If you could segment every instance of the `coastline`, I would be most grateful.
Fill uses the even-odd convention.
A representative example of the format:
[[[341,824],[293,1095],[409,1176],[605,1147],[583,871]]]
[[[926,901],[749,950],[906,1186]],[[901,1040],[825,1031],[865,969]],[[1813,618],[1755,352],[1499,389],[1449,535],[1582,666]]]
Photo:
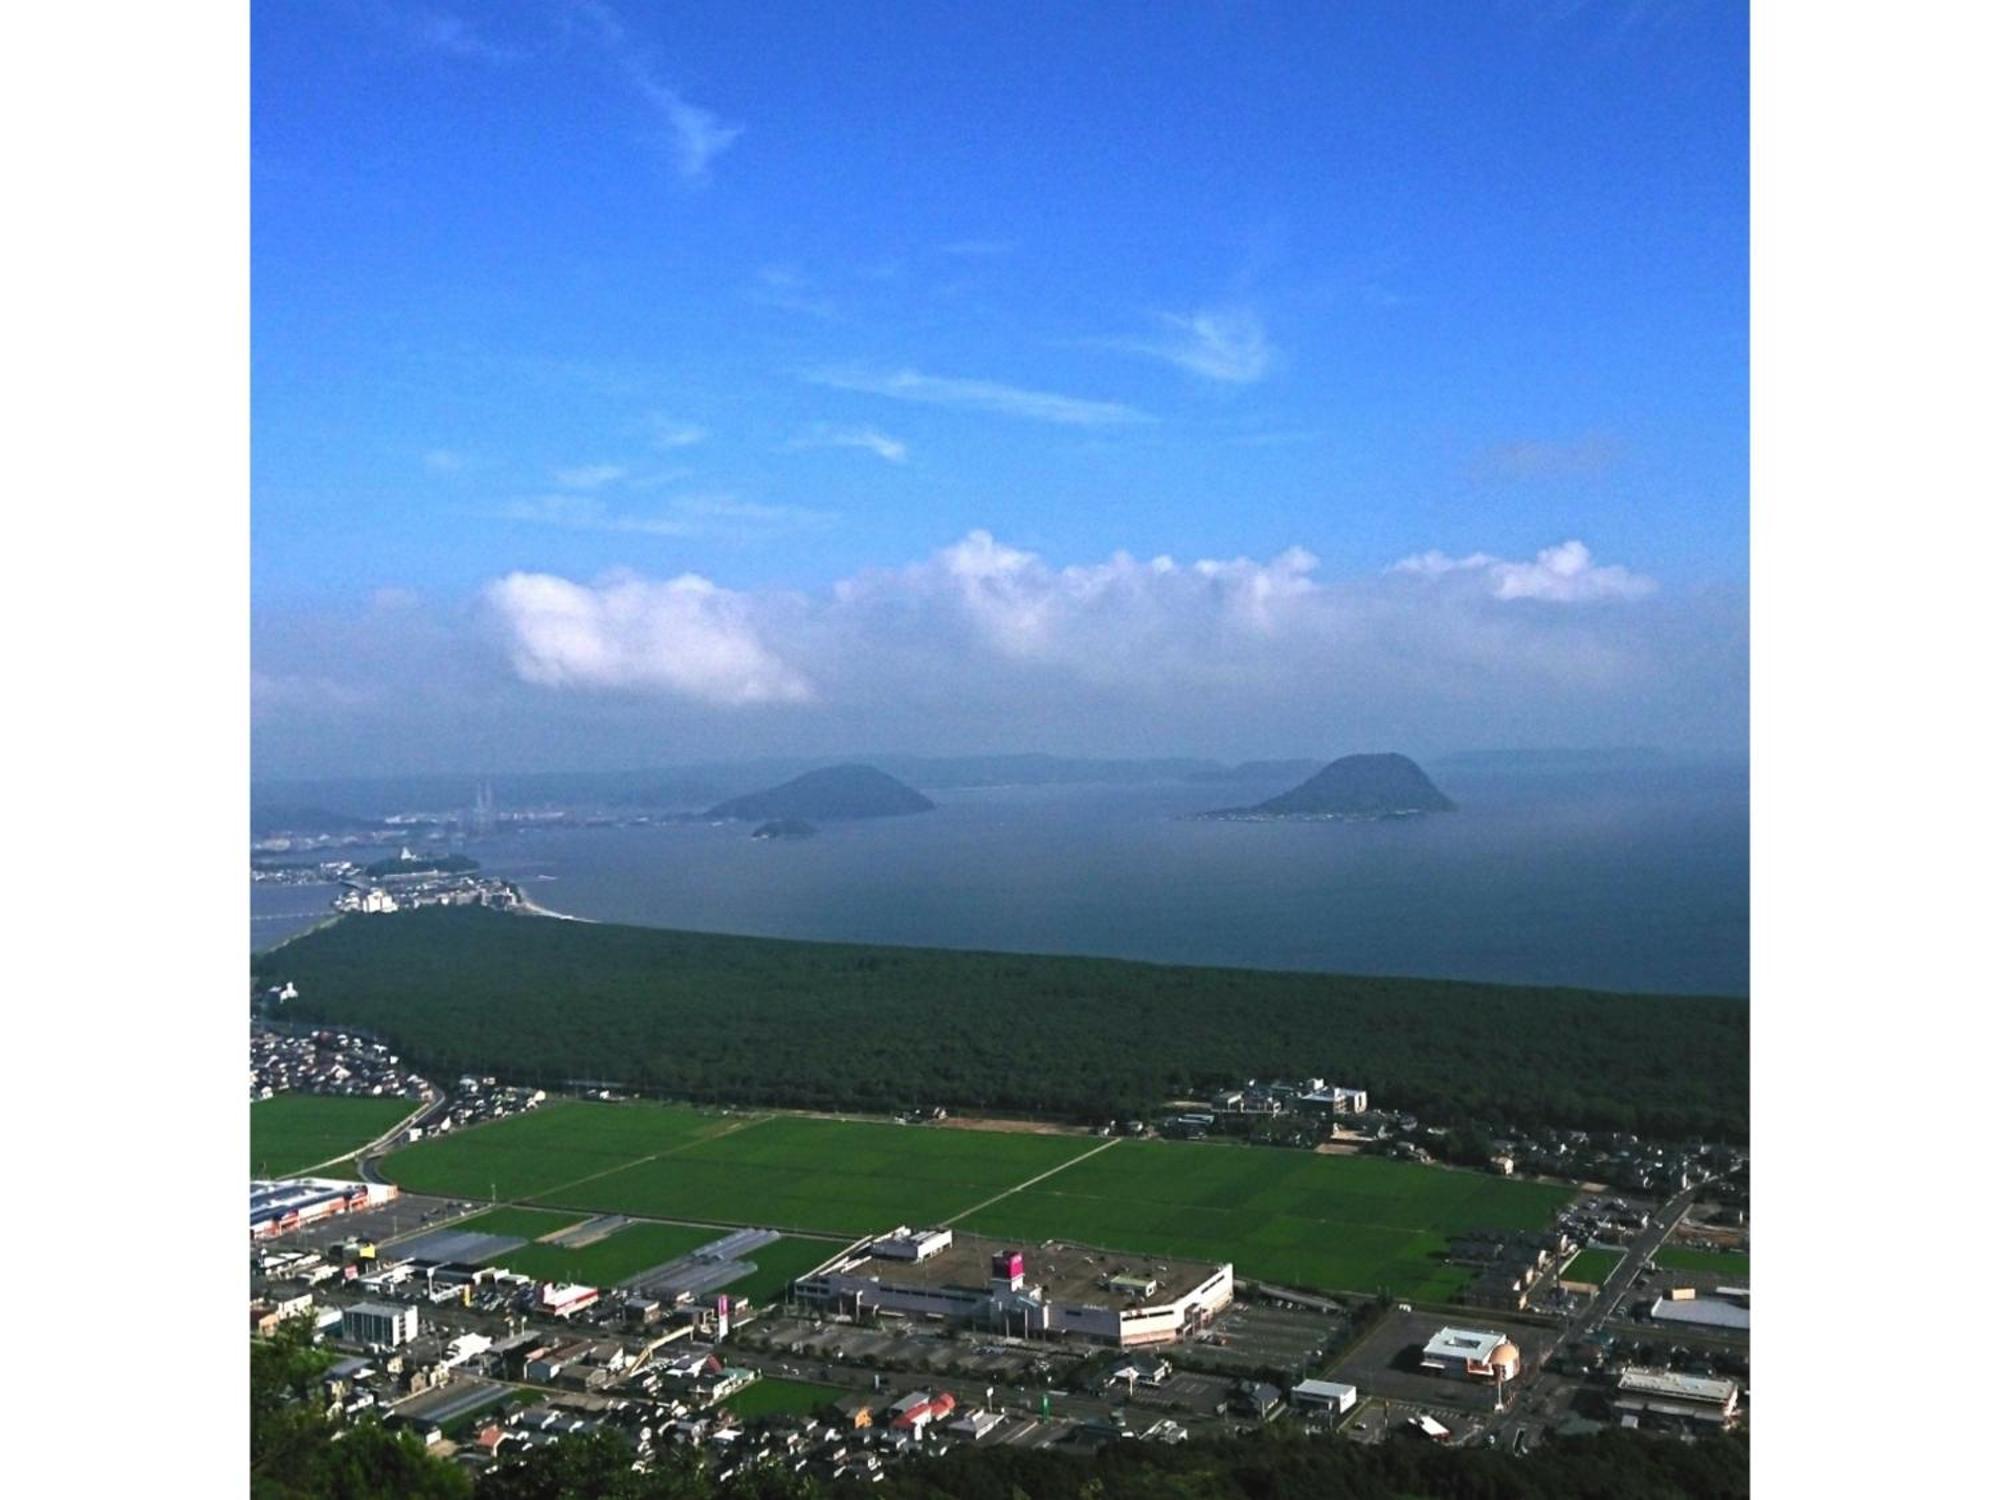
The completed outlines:
[[[556,911],[541,905],[522,894],[517,910],[522,914],[558,920],[595,924],[599,920]]]

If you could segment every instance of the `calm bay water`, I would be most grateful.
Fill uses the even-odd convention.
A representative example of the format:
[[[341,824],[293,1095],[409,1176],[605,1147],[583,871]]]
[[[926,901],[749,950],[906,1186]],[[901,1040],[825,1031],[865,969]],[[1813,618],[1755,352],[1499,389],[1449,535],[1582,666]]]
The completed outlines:
[[[1748,994],[1748,783],[1741,765],[1558,773],[1440,772],[1436,779],[1461,805],[1455,814],[1375,824],[1189,822],[1178,814],[1260,800],[1283,786],[1178,784],[1012,788],[932,793],[940,808],[927,815],[826,826],[811,840],[753,841],[743,826],[562,829],[500,836],[468,846],[490,873],[515,878],[538,904],[597,920],[789,937],[1114,956],[1164,961],[1581,985],[1630,990]],[[263,947],[319,917],[331,891],[253,887],[253,946]]]

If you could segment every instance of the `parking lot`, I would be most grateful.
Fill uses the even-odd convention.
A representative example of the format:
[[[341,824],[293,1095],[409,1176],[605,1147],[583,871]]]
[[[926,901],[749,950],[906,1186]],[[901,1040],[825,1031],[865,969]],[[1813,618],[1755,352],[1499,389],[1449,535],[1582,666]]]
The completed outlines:
[[[259,1244],[286,1250],[324,1250],[346,1240],[358,1239],[382,1245],[400,1235],[410,1234],[460,1216],[474,1206],[440,1198],[403,1195],[381,1206],[357,1212],[337,1214]]]
[[[1200,1337],[1185,1346],[1185,1357],[1222,1370],[1247,1372],[1269,1368],[1302,1369],[1318,1363],[1340,1342],[1350,1324],[1346,1316],[1239,1301],[1226,1309]]]
[[[1364,1341],[1341,1360],[1331,1378],[1354,1385],[1365,1395],[1432,1408],[1448,1408],[1463,1412],[1492,1411],[1493,1387],[1421,1369],[1421,1348],[1447,1323],[1503,1332],[1521,1349],[1523,1373],[1538,1368],[1556,1343],[1556,1331],[1468,1309],[1463,1315],[1450,1319],[1435,1313],[1392,1311]]]
[[[1205,1416],[1217,1414],[1226,1404],[1235,1381],[1229,1377],[1177,1370],[1163,1386],[1153,1387],[1141,1383],[1134,1387],[1128,1398],[1131,1404],[1143,1407],[1179,1411]],[[1123,1394],[1122,1387],[1114,1388],[1114,1394]]]

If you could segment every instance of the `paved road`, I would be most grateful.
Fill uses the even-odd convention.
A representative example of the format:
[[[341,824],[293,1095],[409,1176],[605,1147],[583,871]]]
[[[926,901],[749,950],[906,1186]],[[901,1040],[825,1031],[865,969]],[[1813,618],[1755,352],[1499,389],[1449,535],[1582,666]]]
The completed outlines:
[[[1644,1267],[1689,1210],[1705,1183],[1696,1183],[1663,1203],[1647,1227],[1631,1243],[1595,1298],[1559,1330],[1554,1349],[1584,1337],[1600,1328],[1630,1289]],[[1493,1426],[1501,1446],[1522,1452],[1537,1439],[1551,1401],[1545,1366],[1539,1366],[1514,1385],[1505,1417]]]
[[[379,1184],[387,1184],[388,1180],[379,1173],[377,1163],[385,1147],[413,1127],[427,1130],[432,1123],[448,1111],[450,1097],[447,1092],[434,1086],[424,1109],[414,1117],[405,1120],[387,1134],[355,1153],[356,1167],[364,1181]]]

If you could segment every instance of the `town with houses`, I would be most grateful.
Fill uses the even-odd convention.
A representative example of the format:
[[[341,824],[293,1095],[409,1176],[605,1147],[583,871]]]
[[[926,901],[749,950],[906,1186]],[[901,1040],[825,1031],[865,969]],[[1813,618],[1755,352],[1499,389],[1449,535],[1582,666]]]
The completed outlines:
[[[1242,1279],[1229,1264],[988,1239],[942,1226],[885,1225],[774,1286],[755,1274],[775,1231],[717,1229],[713,1241],[611,1287],[549,1282],[505,1268],[519,1238],[458,1227],[491,1205],[406,1195],[375,1171],[375,1152],[542,1106],[546,1093],[468,1076],[443,1087],[414,1073],[384,1044],[348,1030],[291,1028],[263,1019],[252,1026],[252,1100],[294,1092],[407,1100],[410,1115],[356,1159],[359,1180],[263,1177],[251,1183],[251,1331],[304,1328],[333,1355],[319,1390],[328,1416],[389,1421],[462,1466],[480,1470],[574,1433],[615,1433],[642,1466],[683,1445],[709,1454],[719,1477],[758,1464],[825,1478],[878,1478],[890,1464],[962,1443],[1087,1446],[1118,1441],[1167,1442],[1281,1421],[1357,1443],[1408,1439],[1524,1451],[1541,1436],[1623,1427],[1672,1437],[1735,1428],[1747,1421],[1749,1290],[1722,1267],[1748,1263],[1748,1158],[1742,1148],[1651,1143],[1618,1133],[1509,1131],[1472,1170],[1562,1180],[1578,1194],[1548,1230],[1468,1232],[1450,1240],[1449,1259],[1473,1274],[1452,1306],[1321,1295]],[[1354,1088],[1316,1078],[1247,1082],[1148,1122],[1126,1121],[1103,1132],[1184,1137],[1239,1134],[1268,1142],[1432,1160],[1447,1134]],[[633,1221],[601,1214],[552,1238],[582,1248]],[[906,1115],[916,1129],[941,1123],[941,1108]]]

